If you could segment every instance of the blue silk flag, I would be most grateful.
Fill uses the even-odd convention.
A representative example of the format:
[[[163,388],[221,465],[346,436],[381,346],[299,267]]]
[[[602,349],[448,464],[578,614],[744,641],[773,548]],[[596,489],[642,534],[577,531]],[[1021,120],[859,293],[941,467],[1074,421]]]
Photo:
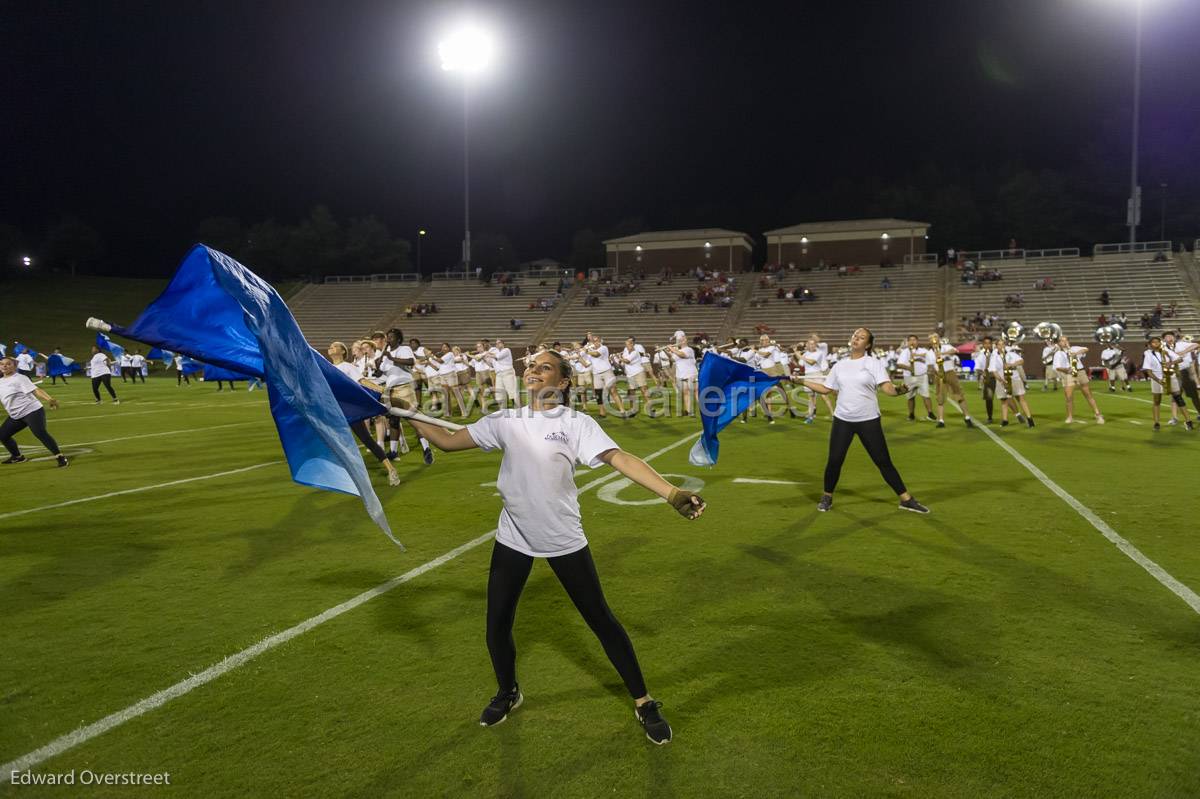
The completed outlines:
[[[702,434],[689,453],[689,463],[698,466],[713,466],[717,461],[719,449],[718,434],[736,417],[751,406],[763,394],[782,380],[782,376],[770,376],[744,363],[711,353],[703,358],[699,372],[699,404],[702,427]]]
[[[360,496],[371,518],[397,545],[373,488],[348,423],[387,414],[386,408],[309,346],[284,301],[271,286],[238,261],[199,243],[191,249],[164,292],[128,327],[112,326],[119,335],[245,375],[265,379],[270,407],[293,479],[298,483]]]
[[[205,365],[199,361],[183,356],[181,362],[179,370],[183,375],[190,376],[201,372],[205,369]]]
[[[174,353],[157,347],[152,347],[147,354],[147,360],[161,360],[168,369],[173,364],[174,358]]]
[[[20,342],[14,342],[14,355],[19,355],[25,353],[29,353],[32,357],[36,357],[40,354],[35,350]]]
[[[243,373],[206,364],[203,365],[204,379],[206,382],[215,381],[245,381],[253,379],[252,377]]]
[[[101,351],[109,353],[114,359],[119,360],[124,355],[125,351],[124,347],[110,340],[104,333],[98,332],[96,339],[96,345]]]
[[[47,375],[51,377],[65,377],[77,372],[81,371],[81,366],[72,359],[57,353],[50,355],[47,359]]]

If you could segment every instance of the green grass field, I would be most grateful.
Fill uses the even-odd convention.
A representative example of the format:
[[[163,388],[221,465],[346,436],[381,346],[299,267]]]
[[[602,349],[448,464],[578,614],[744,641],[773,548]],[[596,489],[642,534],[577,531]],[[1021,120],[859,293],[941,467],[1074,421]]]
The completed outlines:
[[[694,419],[604,421],[620,444],[670,475],[700,479],[710,508],[688,524],[662,504],[615,505],[649,498],[638,488],[593,483],[609,470],[579,472],[584,521],[609,601],[631,634],[650,687],[675,729],[675,742],[660,749],[644,739],[614,671],[544,563],[536,566],[523,600],[515,632],[525,704],[504,725],[482,730],[475,721],[495,688],[483,637],[484,592],[490,544],[484,543],[162,705],[37,764],[33,772],[170,772],[170,788],[0,785],[3,796],[633,796],[1196,797],[1200,791],[1200,615],[1119,549],[984,432],[967,430],[955,416],[945,430],[903,420],[902,401],[885,398],[885,428],[901,474],[932,515],[901,513],[861,447],[852,448],[832,514],[816,513],[829,422],[733,425],[723,436],[720,464],[709,471],[687,465]],[[0,762],[9,763],[487,533],[496,522],[498,454],[441,455],[433,468],[408,455],[396,489],[372,472],[404,553],[371,526],[358,500],[291,484],[263,395],[155,379],[145,386],[116,385],[124,402],[94,407],[84,380],[50,390],[65,402],[49,424],[74,461],[63,471],[47,461],[0,467]],[[1173,427],[1152,433],[1145,383],[1134,396],[1099,396],[1110,424],[1064,426],[1061,394],[1032,393],[1039,428],[988,428],[1185,587],[1200,588],[1195,481],[1200,434]],[[737,477],[799,484],[745,483]]]

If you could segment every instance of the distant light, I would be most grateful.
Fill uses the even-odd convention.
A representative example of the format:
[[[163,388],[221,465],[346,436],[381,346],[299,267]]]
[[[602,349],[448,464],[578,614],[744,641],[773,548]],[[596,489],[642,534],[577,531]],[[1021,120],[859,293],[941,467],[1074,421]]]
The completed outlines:
[[[881,234],[881,238],[885,240],[889,239],[890,238],[889,233],[885,232]]]
[[[706,241],[704,245],[705,248],[711,249],[712,245],[711,242]]]
[[[635,247],[635,251],[640,252],[644,249],[643,248],[642,245],[636,245]]]
[[[426,230],[422,229],[418,231],[420,236],[424,236],[427,234]]]
[[[495,50],[493,39],[487,31],[472,23],[465,23],[438,42],[438,51],[442,70],[473,74],[483,72],[490,64]]]
[[[22,264],[26,267],[32,267],[32,258],[29,256],[24,256],[22,259]]]
[[[806,244],[810,241],[809,240],[807,236],[802,236],[800,240],[802,244]]]

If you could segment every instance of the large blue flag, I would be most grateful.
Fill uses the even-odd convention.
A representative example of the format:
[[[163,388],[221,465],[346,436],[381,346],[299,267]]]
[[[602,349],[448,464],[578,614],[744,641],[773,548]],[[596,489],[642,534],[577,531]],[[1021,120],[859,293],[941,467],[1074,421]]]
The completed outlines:
[[[161,360],[165,366],[169,368],[173,364],[174,358],[174,353],[157,347],[152,347],[147,354],[147,360]]]
[[[186,356],[182,356],[179,371],[184,375],[190,376],[201,372],[205,369],[205,365],[201,362]]]
[[[81,366],[71,358],[57,353],[50,355],[47,359],[47,375],[51,377],[65,377],[77,372],[81,371]]]
[[[294,481],[303,484],[360,496],[372,520],[396,543],[349,428],[351,422],[386,414],[388,409],[309,346],[283,300],[272,287],[235,259],[199,243],[187,254],[165,291],[128,327],[111,326],[113,331],[127,338],[179,353],[215,366],[266,380],[270,407]]]
[[[243,373],[208,364],[203,365],[204,375],[205,382],[216,381],[247,381],[253,379],[252,377]]]
[[[698,466],[713,466],[717,461],[719,449],[718,435],[733,419],[746,410],[763,394],[782,380],[782,376],[770,376],[744,363],[711,353],[703,358],[699,372],[699,405],[703,432],[689,453],[690,464]]]
[[[32,357],[36,357],[40,354],[37,351],[18,341],[14,343],[14,355],[19,355],[25,353],[29,353]]]
[[[114,360],[119,361],[125,352],[124,347],[112,341],[108,336],[101,332],[98,332],[96,338],[96,346],[102,351],[110,354]]]

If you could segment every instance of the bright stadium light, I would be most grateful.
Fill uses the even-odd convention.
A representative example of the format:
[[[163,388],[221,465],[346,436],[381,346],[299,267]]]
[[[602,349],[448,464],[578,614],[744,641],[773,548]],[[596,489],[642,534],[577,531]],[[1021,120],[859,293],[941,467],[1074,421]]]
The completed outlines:
[[[487,71],[493,60],[496,49],[494,38],[485,28],[475,22],[461,22],[440,39],[437,46],[441,70],[462,75],[464,130],[464,237],[462,247],[462,258],[464,271],[469,271],[471,262],[469,180],[469,102],[471,78]]]
[[[22,259],[22,263],[24,267],[28,268],[32,266],[32,258],[29,256],[23,256]]]
[[[475,74],[485,71],[491,63],[495,50],[494,39],[486,30],[474,23],[463,23],[438,42],[438,51],[442,70]]]
[[[642,252],[644,248],[640,244],[635,246],[635,251],[638,252]]]

